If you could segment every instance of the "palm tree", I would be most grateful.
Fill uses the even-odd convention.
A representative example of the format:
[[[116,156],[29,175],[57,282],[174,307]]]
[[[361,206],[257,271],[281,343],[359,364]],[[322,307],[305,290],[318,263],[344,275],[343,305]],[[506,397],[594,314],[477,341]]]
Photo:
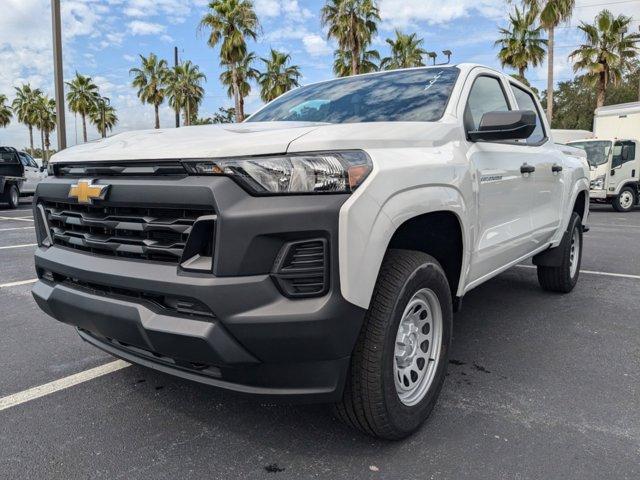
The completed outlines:
[[[106,97],[100,97],[96,102],[95,107],[89,113],[89,119],[99,132],[102,138],[106,138],[107,134],[107,131],[112,131],[115,125],[119,122],[115,108],[110,103],[110,99]]]
[[[638,54],[638,42],[640,42],[640,34],[635,33],[624,36],[633,18],[622,15],[615,17],[609,10],[604,10],[596,16],[594,25],[582,22],[579,28],[585,36],[585,43],[570,54],[570,58],[574,60],[574,71],[586,70],[586,79],[597,87],[597,108],[604,106],[606,91],[609,83],[617,84],[623,76],[624,72],[629,70],[633,61]]]
[[[89,113],[95,108],[95,104],[99,97],[98,87],[89,76],[83,76],[76,72],[75,78],[70,82],[65,82],[69,89],[66,98],[70,111],[81,115],[83,130],[83,140],[87,143],[87,131],[86,118]]]
[[[43,160],[43,165],[47,164],[49,158],[50,140],[50,134],[56,129],[56,104],[55,100],[44,95],[40,95],[38,99],[36,107],[38,119],[36,124],[41,133]]]
[[[211,29],[207,44],[214,49],[221,42],[220,53],[221,64],[227,67],[231,73],[231,83],[237,116],[236,117],[237,122],[244,121],[243,96],[241,90],[241,80],[238,70],[241,62],[247,55],[246,37],[256,40],[259,27],[259,22],[251,0],[214,0],[209,3],[209,11],[202,19],[198,29]]]
[[[575,4],[575,0],[524,0],[523,3],[536,13],[539,18],[541,26],[547,30],[548,43],[547,88],[547,116],[550,123],[553,117],[554,65],[554,38],[555,28],[562,23],[567,21],[571,18]]]
[[[131,85],[139,90],[137,94],[142,103],[150,104],[154,106],[155,120],[155,128],[160,129],[159,108],[165,98],[166,93],[165,88],[165,82],[168,70],[167,63],[165,59],[160,59],[151,52],[147,58],[140,54],[141,64],[141,68],[132,68],[129,73],[135,75]]]
[[[13,110],[17,117],[19,122],[25,124],[28,128],[29,132],[30,146],[31,154],[34,151],[33,128],[36,124],[37,117],[36,110],[37,99],[42,93],[40,89],[32,89],[29,84],[25,84],[20,87],[15,87],[16,93],[16,98],[13,100],[12,105]]]
[[[252,52],[244,56],[240,61],[236,63],[236,74],[238,90],[240,94],[240,105],[244,119],[244,99],[251,93],[251,87],[250,80],[258,80],[260,76],[260,72],[252,66],[256,58],[255,54]],[[229,66],[220,76],[221,82],[227,87],[227,91],[229,98],[233,98],[234,94],[233,71]]]
[[[389,70],[424,66],[423,58],[428,52],[422,48],[423,39],[418,38],[416,33],[408,34],[403,34],[400,30],[395,31],[396,38],[386,40],[391,49],[391,56],[383,59],[380,65],[381,69]]]
[[[12,116],[12,111],[10,107],[6,104],[8,99],[7,99],[6,95],[0,94],[0,127],[7,127],[10,123]]]
[[[502,47],[497,56],[503,67],[507,66],[518,70],[518,79],[522,81],[526,81],[525,72],[530,65],[535,67],[540,65],[545,55],[546,39],[541,38],[543,27],[534,25],[536,21],[536,15],[533,10],[523,11],[516,7],[514,13],[509,15],[509,28],[500,28],[499,32],[501,36],[493,45]]]
[[[352,56],[351,52],[339,49],[334,52],[334,59],[333,72],[339,77],[346,77],[352,75]],[[366,50],[363,51],[359,61],[359,73],[364,74],[378,71],[379,67],[376,62],[380,60],[380,55],[378,51],[374,50]]]
[[[166,93],[169,98],[169,102],[172,107],[178,113],[183,112],[185,121],[185,126],[190,126],[192,122],[197,116],[199,107],[204,97],[204,89],[202,86],[202,81],[206,80],[206,76],[200,71],[199,67],[190,61],[186,61],[170,70],[167,76],[167,82]]]
[[[375,4],[374,0],[328,0],[321,12],[323,25],[328,27],[327,37],[335,39],[338,43],[339,49],[345,52],[351,52],[351,75],[362,73],[361,66],[362,54],[370,43],[377,30],[376,22],[380,20],[379,11]]]
[[[258,81],[261,87],[261,99],[265,102],[269,102],[280,96],[295,87],[299,86],[299,79],[301,75],[300,68],[296,65],[290,65],[291,55],[271,49],[269,58],[260,59],[265,63],[266,71],[260,74]]]

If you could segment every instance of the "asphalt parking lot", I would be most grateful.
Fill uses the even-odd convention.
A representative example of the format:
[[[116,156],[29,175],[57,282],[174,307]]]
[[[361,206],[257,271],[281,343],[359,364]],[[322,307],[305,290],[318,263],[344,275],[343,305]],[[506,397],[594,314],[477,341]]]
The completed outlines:
[[[525,266],[512,269],[470,293],[456,318],[449,375],[436,409],[421,431],[406,441],[394,443],[372,440],[340,424],[326,407],[268,405],[134,366],[130,366],[42,397],[0,410],[0,478],[249,479],[365,478],[380,479],[640,479],[640,211],[619,215],[606,205],[592,208],[591,230],[586,236],[581,279],[575,291],[567,297],[545,293],[538,287],[535,271]],[[17,210],[0,210],[0,406],[3,398],[113,362],[113,358],[83,343],[71,328],[49,318],[34,305],[28,281],[35,278],[32,259],[35,240],[28,200]]]

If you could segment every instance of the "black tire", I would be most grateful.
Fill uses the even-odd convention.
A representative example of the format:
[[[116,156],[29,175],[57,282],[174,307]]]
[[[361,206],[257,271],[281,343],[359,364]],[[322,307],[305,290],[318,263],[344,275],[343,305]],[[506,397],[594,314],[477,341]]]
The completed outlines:
[[[432,411],[441,390],[446,374],[451,337],[452,321],[452,297],[447,278],[441,266],[434,258],[421,252],[405,250],[389,250],[384,259],[369,309],[352,357],[350,369],[342,401],[335,405],[336,415],[345,423],[374,437],[393,440],[406,437],[419,428]],[[421,400],[412,407],[402,403],[396,390],[394,375],[394,362],[396,335],[406,306],[417,291],[427,288],[436,295],[442,314],[442,333],[439,359],[432,382]]]
[[[561,255],[562,259],[561,265],[556,267],[544,266],[538,266],[537,271],[539,283],[542,288],[547,291],[562,293],[568,293],[572,291],[576,285],[579,277],[583,247],[583,234],[580,216],[574,212],[571,218],[568,229],[562,242],[558,248],[562,249]],[[577,261],[577,265],[572,275],[572,247],[575,243],[574,238],[578,238],[578,252],[573,251],[574,261]]]
[[[4,201],[8,204],[10,209],[14,209],[18,208],[19,204],[19,199],[20,195],[18,187],[14,185],[10,185],[9,187],[5,189],[4,196]]]
[[[612,200],[612,205],[615,210],[619,212],[624,213],[632,211],[637,203],[637,194],[635,190],[631,187],[627,186],[622,188],[618,196]],[[632,200],[631,202],[623,202],[622,199],[623,195],[627,196],[630,195]]]

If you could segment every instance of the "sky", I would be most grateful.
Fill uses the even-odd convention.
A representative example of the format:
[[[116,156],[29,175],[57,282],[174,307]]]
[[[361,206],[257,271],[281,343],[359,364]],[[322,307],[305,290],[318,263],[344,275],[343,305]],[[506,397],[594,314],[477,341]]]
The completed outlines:
[[[120,121],[114,132],[153,127],[153,106],[141,104],[131,83],[129,69],[139,65],[139,55],[153,53],[172,62],[174,45],[178,47],[181,60],[192,60],[207,75],[206,94],[199,116],[210,116],[220,107],[233,106],[219,80],[220,70],[217,50],[206,45],[207,33],[198,31],[199,21],[207,10],[207,0],[61,0],[63,23],[64,80],[69,80],[76,71],[92,77],[117,110]],[[494,43],[499,27],[506,26],[508,13],[514,4],[503,0],[378,0],[382,21],[373,45],[384,57],[389,53],[385,39],[393,36],[394,28],[409,33],[416,32],[423,40],[425,50],[440,52],[447,49],[453,51],[452,63],[474,62],[500,68]],[[0,92],[13,99],[15,87],[27,82],[53,96],[53,59],[51,43],[51,0],[0,0]],[[332,65],[335,43],[327,38],[320,19],[320,10],[324,2],[319,0],[253,0],[261,25],[259,39],[248,46],[259,57],[266,57],[271,47],[291,54],[293,63],[300,67],[303,75],[300,83],[305,84],[332,78]],[[556,82],[573,78],[572,66],[566,56],[582,41],[577,27],[582,21],[591,21],[601,9],[608,8],[615,14],[623,13],[633,18],[632,29],[637,30],[640,24],[640,0],[577,0],[574,18],[558,29],[555,69]],[[28,145],[28,129],[14,120],[8,128],[0,130],[0,144],[22,148]],[[69,146],[81,141],[81,123],[72,113],[67,113],[67,136]],[[527,72],[527,78],[542,91],[546,86],[546,64]],[[246,103],[246,112],[253,112],[262,104],[255,86]],[[165,103],[161,110],[161,126],[172,127],[174,114]],[[89,139],[98,139],[98,132],[90,125]],[[263,64],[258,60],[256,67],[261,70]]]

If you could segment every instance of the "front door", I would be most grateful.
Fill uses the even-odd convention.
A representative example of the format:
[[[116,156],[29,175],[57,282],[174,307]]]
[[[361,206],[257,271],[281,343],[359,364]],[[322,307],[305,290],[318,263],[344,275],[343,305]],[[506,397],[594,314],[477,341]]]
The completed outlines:
[[[474,282],[487,276],[530,252],[532,229],[530,210],[533,185],[533,175],[526,173],[527,167],[521,156],[522,147],[513,142],[469,142],[468,158],[473,171],[476,194],[477,216],[477,232],[469,275],[470,282]],[[488,74],[481,74],[476,77],[470,90],[464,114],[466,131],[477,129],[483,115],[487,112],[512,110],[506,93],[505,86],[499,78]]]

